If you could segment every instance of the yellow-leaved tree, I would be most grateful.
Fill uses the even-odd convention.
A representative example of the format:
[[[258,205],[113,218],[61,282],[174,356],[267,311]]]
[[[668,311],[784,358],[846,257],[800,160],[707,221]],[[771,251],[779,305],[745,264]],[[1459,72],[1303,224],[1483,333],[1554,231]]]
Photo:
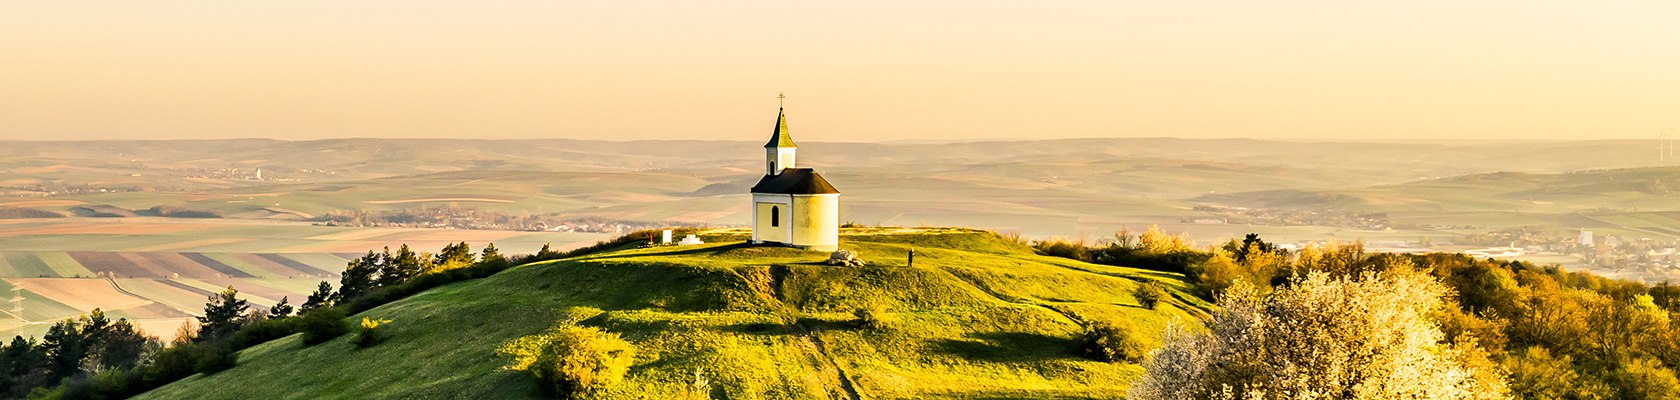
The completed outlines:
[[[1404,271],[1336,277],[1322,272],[1307,274],[1265,295],[1248,283],[1240,281],[1225,292],[1206,332],[1170,330],[1163,346],[1146,365],[1147,372],[1134,383],[1128,399],[1299,399],[1336,398],[1487,399],[1504,398],[1507,390],[1499,370],[1469,337],[1448,344],[1433,316],[1447,290],[1428,275]]]

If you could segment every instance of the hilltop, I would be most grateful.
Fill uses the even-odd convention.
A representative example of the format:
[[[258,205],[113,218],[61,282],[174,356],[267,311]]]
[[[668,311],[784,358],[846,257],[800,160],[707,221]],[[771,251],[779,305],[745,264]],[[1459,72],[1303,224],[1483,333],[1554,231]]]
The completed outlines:
[[[704,231],[705,245],[621,249],[520,266],[487,278],[439,287],[356,315],[390,320],[388,342],[358,350],[348,336],[307,348],[296,335],[241,351],[238,366],[213,375],[192,377],[144,394],[140,398],[316,398],[329,397],[514,398],[543,396],[527,374],[500,369],[508,362],[494,355],[499,344],[569,322],[620,334],[636,346],[637,357],[625,379],[607,398],[679,398],[690,393],[699,373],[711,395],[732,398],[1118,398],[1130,380],[1143,370],[1135,364],[1093,362],[1075,354],[1083,323],[1110,320],[1131,326],[1154,347],[1157,333],[1170,323],[1195,325],[1208,305],[1189,295],[1180,275],[1092,264],[1038,255],[1023,245],[990,232],[959,229],[843,229],[841,247],[858,251],[868,267],[823,266],[827,254],[788,248],[747,246],[743,230]],[[1172,297],[1155,310],[1141,307],[1129,293],[1144,280],[1166,283]],[[867,306],[885,309],[886,327],[865,329],[854,322],[853,311]],[[916,264],[907,267],[904,254],[914,247]]]

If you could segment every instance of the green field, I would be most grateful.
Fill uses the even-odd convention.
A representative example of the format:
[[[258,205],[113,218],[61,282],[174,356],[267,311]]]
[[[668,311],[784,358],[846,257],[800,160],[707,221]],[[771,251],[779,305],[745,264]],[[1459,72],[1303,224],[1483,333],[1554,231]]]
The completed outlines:
[[[344,338],[306,348],[293,336],[242,351],[238,367],[214,375],[193,377],[144,394],[141,398],[542,398],[527,374],[502,370],[494,349],[505,341],[542,331],[569,317],[624,336],[637,346],[637,361],[624,381],[604,398],[680,398],[688,395],[696,371],[708,379],[710,396],[732,398],[1117,398],[1141,369],[1138,365],[1094,362],[1074,354],[1082,322],[1104,320],[1129,325],[1155,344],[1155,333],[1171,323],[1194,325],[1207,304],[1188,300],[1176,275],[1045,257],[987,232],[939,229],[914,231],[849,230],[842,243],[874,263],[863,268],[820,265],[827,253],[742,245],[739,231],[704,234],[711,244],[618,251],[518,267],[486,279],[445,286],[365,312],[361,315],[392,320],[389,341],[358,351]],[[1129,294],[1139,280],[1166,281],[1177,297],[1155,310],[1141,308]],[[893,322],[879,331],[853,325],[851,310],[869,305],[884,306]],[[911,247],[919,253],[914,267],[906,266],[902,256]],[[247,382],[282,382],[288,385],[251,385]]]

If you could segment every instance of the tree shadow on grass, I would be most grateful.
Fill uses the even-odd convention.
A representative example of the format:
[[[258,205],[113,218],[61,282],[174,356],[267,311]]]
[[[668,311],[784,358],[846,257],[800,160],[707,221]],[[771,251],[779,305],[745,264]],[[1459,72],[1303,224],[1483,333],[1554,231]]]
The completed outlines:
[[[723,326],[719,326],[717,330],[736,334],[745,335],[773,336],[794,334],[798,332],[797,328],[791,325],[772,322],[750,322]]]
[[[753,245],[745,242],[740,242],[722,246],[710,247],[700,247],[680,246],[672,247],[665,251],[630,254],[623,254],[594,257],[590,259],[606,259],[629,258],[660,256],[712,255],[717,255],[728,251],[756,247],[766,247]]]
[[[962,339],[947,339],[936,341],[931,350],[970,360],[993,362],[1025,362],[1072,358],[1077,358],[1078,339],[1067,338],[1028,332],[995,332],[970,334]]]
[[[818,333],[831,330],[849,330],[864,329],[860,322],[848,320],[834,321],[807,317],[803,317],[793,324],[789,324],[773,322],[749,322],[717,327],[719,331],[750,335],[785,335],[809,333]]]

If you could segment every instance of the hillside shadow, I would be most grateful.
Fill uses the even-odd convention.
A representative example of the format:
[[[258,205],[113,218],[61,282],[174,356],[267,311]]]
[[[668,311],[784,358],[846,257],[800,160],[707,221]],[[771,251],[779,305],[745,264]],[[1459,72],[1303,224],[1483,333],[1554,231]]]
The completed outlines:
[[[752,323],[743,323],[720,326],[716,328],[719,331],[745,335],[772,336],[776,336],[793,334],[798,332],[797,328],[792,325],[769,322],[754,322]]]
[[[1075,353],[1078,344],[1078,340],[1028,332],[995,332],[968,335],[965,339],[946,339],[937,341],[931,346],[933,351],[965,359],[992,362],[1026,362],[1051,360],[1078,357]]]
[[[694,247],[684,248],[685,246],[674,247],[669,251],[663,251],[648,253],[622,254],[594,257],[591,259],[606,259],[635,258],[655,256],[682,256],[703,255],[714,256],[728,251],[763,246],[756,246],[745,242],[741,242],[723,246],[711,247]]]
[[[1184,278],[1182,274],[1162,271],[1139,269],[1131,275],[1131,277],[1144,276],[1148,276],[1156,279],[1157,280],[1178,280],[1182,281]],[[1103,274],[1113,276],[1128,277],[1122,274],[1101,273]]]
[[[983,390],[977,391],[952,391],[957,394],[956,398],[960,398],[980,400],[1086,400],[1094,398],[1091,394],[1072,390],[1051,389],[1047,390],[1025,390],[1003,389],[1004,390],[987,391]]]
[[[835,321],[806,317],[802,317],[792,324],[768,322],[755,322],[726,325],[718,327],[718,331],[752,335],[785,335],[807,333],[818,333],[833,330],[849,330],[864,329],[860,322],[848,320]]]

